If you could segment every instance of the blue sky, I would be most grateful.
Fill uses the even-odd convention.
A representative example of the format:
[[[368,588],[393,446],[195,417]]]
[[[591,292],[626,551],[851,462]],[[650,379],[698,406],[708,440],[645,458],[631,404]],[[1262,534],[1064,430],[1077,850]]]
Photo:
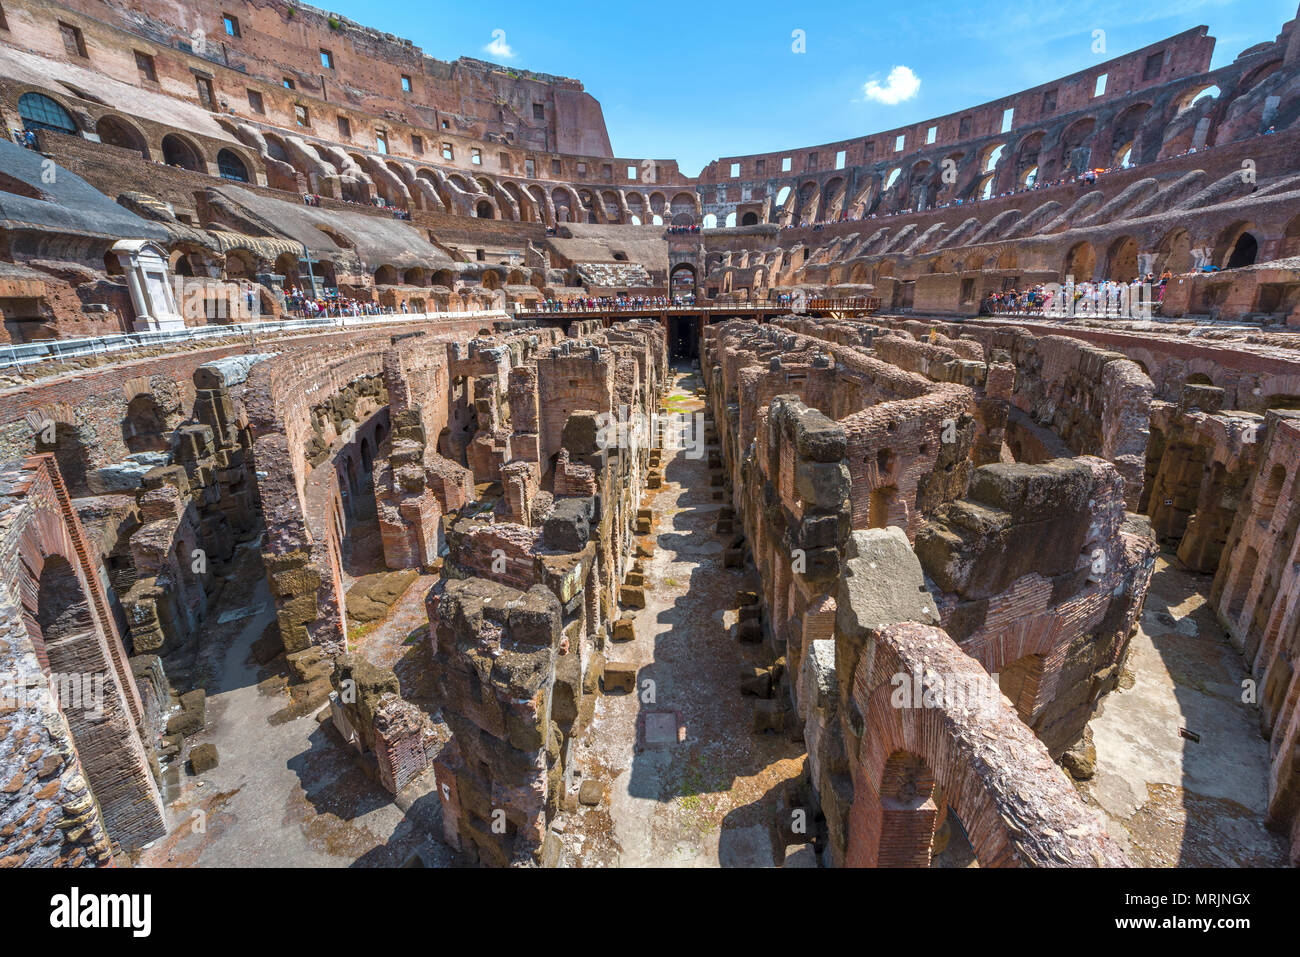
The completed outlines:
[[[818,0],[797,4],[765,0],[725,5],[675,0],[561,0],[547,4],[506,2],[424,5],[408,0],[343,0],[333,10],[358,22],[410,39],[431,55],[448,61],[464,54],[536,71],[576,77],[601,102],[614,151],[621,156],[678,159],[686,175],[696,175],[705,163],[721,156],[780,150],[863,135],[963,109],[1065,75],[1203,23],[1217,40],[1213,67],[1224,66],[1250,45],[1274,39],[1282,24],[1296,15],[1296,0],[1089,0],[1068,4],[1008,2],[1004,0],[916,0],[887,4]],[[1093,53],[1095,30],[1105,30],[1105,54]],[[805,53],[793,53],[795,30],[803,30]],[[874,81],[876,99],[863,88]]]

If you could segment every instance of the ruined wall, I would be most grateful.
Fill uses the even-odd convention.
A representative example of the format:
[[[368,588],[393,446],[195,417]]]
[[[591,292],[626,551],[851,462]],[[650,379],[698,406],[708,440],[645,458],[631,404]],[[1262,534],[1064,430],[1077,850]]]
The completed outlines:
[[[1300,845],[1297,841],[1296,821],[1300,806],[1300,684],[1296,671],[1300,625],[1297,604],[1297,530],[1300,526],[1300,501],[1293,464],[1300,447],[1300,415],[1270,411],[1261,430],[1257,467],[1246,485],[1213,584],[1210,598],[1234,645],[1240,650],[1250,673],[1258,683],[1261,730],[1270,740],[1269,795],[1269,821],[1290,834],[1292,863],[1300,863]]]
[[[1126,524],[1121,480],[1113,466],[1097,458],[1057,459],[1040,465],[990,464],[974,471],[968,494],[939,508],[916,536],[916,551],[936,598],[940,622],[950,637],[999,681],[1020,716],[1056,758],[1079,740],[1099,698],[1116,687],[1127,646],[1144,602],[1157,548],[1144,527]]]
[[[7,466],[4,477],[4,577],[0,589],[6,597],[5,632],[0,647],[4,658],[0,747],[0,852],[9,864],[75,865],[108,864],[110,850],[136,848],[166,832],[153,743],[157,728],[148,726],[145,709],[112,614],[98,567],[91,561],[82,530],[51,456],[41,456]]]
[[[1005,699],[991,688],[988,674],[933,622],[933,609],[927,607],[919,567],[896,528],[853,533],[838,591],[833,656],[834,674],[823,681],[835,690],[825,698],[838,714],[821,743],[824,794],[838,793],[840,801],[825,801],[833,860],[846,866],[927,866],[935,834],[950,808],[962,824],[980,866],[1123,866],[1123,855],[1082,803],[1071,783]]]

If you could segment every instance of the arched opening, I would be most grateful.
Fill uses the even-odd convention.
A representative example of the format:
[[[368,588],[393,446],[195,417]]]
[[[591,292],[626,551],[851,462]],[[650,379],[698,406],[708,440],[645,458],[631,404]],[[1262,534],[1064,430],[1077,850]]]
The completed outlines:
[[[1230,269],[1254,265],[1258,252],[1258,243],[1255,237],[1249,232],[1243,232],[1235,244],[1223,268]]]
[[[741,217],[741,226],[752,226],[758,224],[758,217],[756,213],[752,211],[748,211]]]
[[[703,227],[709,229],[716,228],[718,220],[716,214],[712,213],[707,213],[703,219]]]
[[[70,114],[61,104],[49,97],[39,93],[31,92],[22,95],[19,99],[18,107],[24,130],[49,130],[70,135],[78,135],[78,127]]]
[[[1262,524],[1267,525],[1272,519],[1286,476],[1286,468],[1279,463],[1271,469],[1267,481],[1261,489],[1259,495],[1258,507],[1259,519]]]
[[[122,425],[123,441],[131,453],[146,452],[159,452],[168,450],[170,443],[166,435],[167,430],[166,423],[152,394],[143,393],[134,397],[127,406],[127,413]]]
[[[1081,173],[1092,165],[1091,161],[1092,151],[1090,142],[1097,122],[1091,118],[1084,118],[1074,123],[1063,133],[1059,157],[1060,168],[1068,174]]]
[[[105,115],[96,124],[96,132],[102,143],[113,146],[138,152],[145,159],[149,159],[149,152],[144,138],[138,129],[131,124],[117,117]]]
[[[1108,252],[1108,263],[1106,273],[1106,279],[1122,282],[1127,282],[1138,277],[1138,247],[1135,239],[1126,236],[1118,239],[1112,244]]]
[[[683,225],[693,224],[697,219],[696,195],[682,192],[673,196],[669,208],[674,224]]]
[[[1282,243],[1281,254],[1282,258],[1288,258],[1300,256],[1300,216],[1296,216],[1289,221],[1285,229]]]
[[[1158,246],[1154,270],[1158,277],[1167,271],[1175,275],[1189,272],[1192,267],[1191,244],[1190,234],[1185,230],[1179,229],[1168,235]]]
[[[988,173],[995,170],[1005,150],[1006,144],[1000,143],[985,150],[981,163],[981,172]]]
[[[727,214],[725,221],[725,224],[727,228],[735,227],[737,222],[737,216],[734,210]],[[659,220],[657,216],[655,220]]]
[[[399,282],[399,278],[396,268],[391,265],[384,265],[375,270],[374,277],[375,285],[397,285]]]
[[[201,172],[205,171],[198,152],[188,141],[174,134],[168,134],[162,141],[163,154],[166,165],[183,168],[192,171]]]
[[[1185,94],[1180,101],[1176,116],[1207,99],[1217,99],[1221,92],[1217,85],[1211,85],[1197,89],[1194,89]]]
[[[481,200],[476,207],[476,217],[482,219],[490,219],[494,218],[494,212],[492,204],[486,200]]]
[[[373,462],[369,440],[363,436],[360,445],[360,453],[363,472],[367,475],[371,473]]]
[[[670,276],[670,293],[675,296],[693,294],[696,286],[696,274],[694,266],[688,263],[680,263],[672,269]]]
[[[1066,258],[1064,266],[1064,272],[1067,277],[1071,276],[1078,282],[1091,281],[1094,277],[1096,266],[1096,251],[1090,242],[1080,242],[1071,248]]]
[[[240,182],[249,182],[250,178],[247,167],[239,155],[230,149],[221,149],[217,155],[217,161],[219,173],[222,178]]]
[[[79,498],[90,494],[86,479],[88,467],[88,454],[78,429],[74,426],[60,422],[54,424],[53,441],[48,443],[44,440],[51,435],[47,426],[37,432],[36,451],[53,454],[70,497]]]

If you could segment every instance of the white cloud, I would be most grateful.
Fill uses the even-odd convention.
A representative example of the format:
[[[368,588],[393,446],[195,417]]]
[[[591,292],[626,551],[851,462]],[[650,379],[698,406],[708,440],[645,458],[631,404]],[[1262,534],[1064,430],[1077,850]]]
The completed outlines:
[[[497,58],[508,59],[514,59],[515,53],[506,40],[506,35],[504,30],[493,30],[493,40],[482,49],[487,53]]]
[[[896,66],[891,69],[884,84],[876,80],[870,80],[864,84],[863,93],[865,98],[887,105],[896,105],[912,98],[919,92],[921,81],[908,66]]]

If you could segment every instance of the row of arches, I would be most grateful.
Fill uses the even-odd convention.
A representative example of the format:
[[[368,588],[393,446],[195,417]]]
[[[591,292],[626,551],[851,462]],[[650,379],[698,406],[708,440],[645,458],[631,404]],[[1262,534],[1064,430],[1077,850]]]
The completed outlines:
[[[29,90],[20,96],[18,102],[19,116],[25,130],[48,130],[67,135],[80,136],[82,131],[72,113],[58,100],[43,93]],[[156,159],[142,130],[124,117],[113,114],[105,114],[95,121],[93,132],[101,143],[139,153],[144,160]],[[159,143],[157,158],[167,165],[202,173],[210,172],[203,150],[194,140],[178,132],[171,132],[164,135]],[[221,147],[215,155],[216,171],[221,177],[240,182],[252,182],[249,159],[235,148]]]

